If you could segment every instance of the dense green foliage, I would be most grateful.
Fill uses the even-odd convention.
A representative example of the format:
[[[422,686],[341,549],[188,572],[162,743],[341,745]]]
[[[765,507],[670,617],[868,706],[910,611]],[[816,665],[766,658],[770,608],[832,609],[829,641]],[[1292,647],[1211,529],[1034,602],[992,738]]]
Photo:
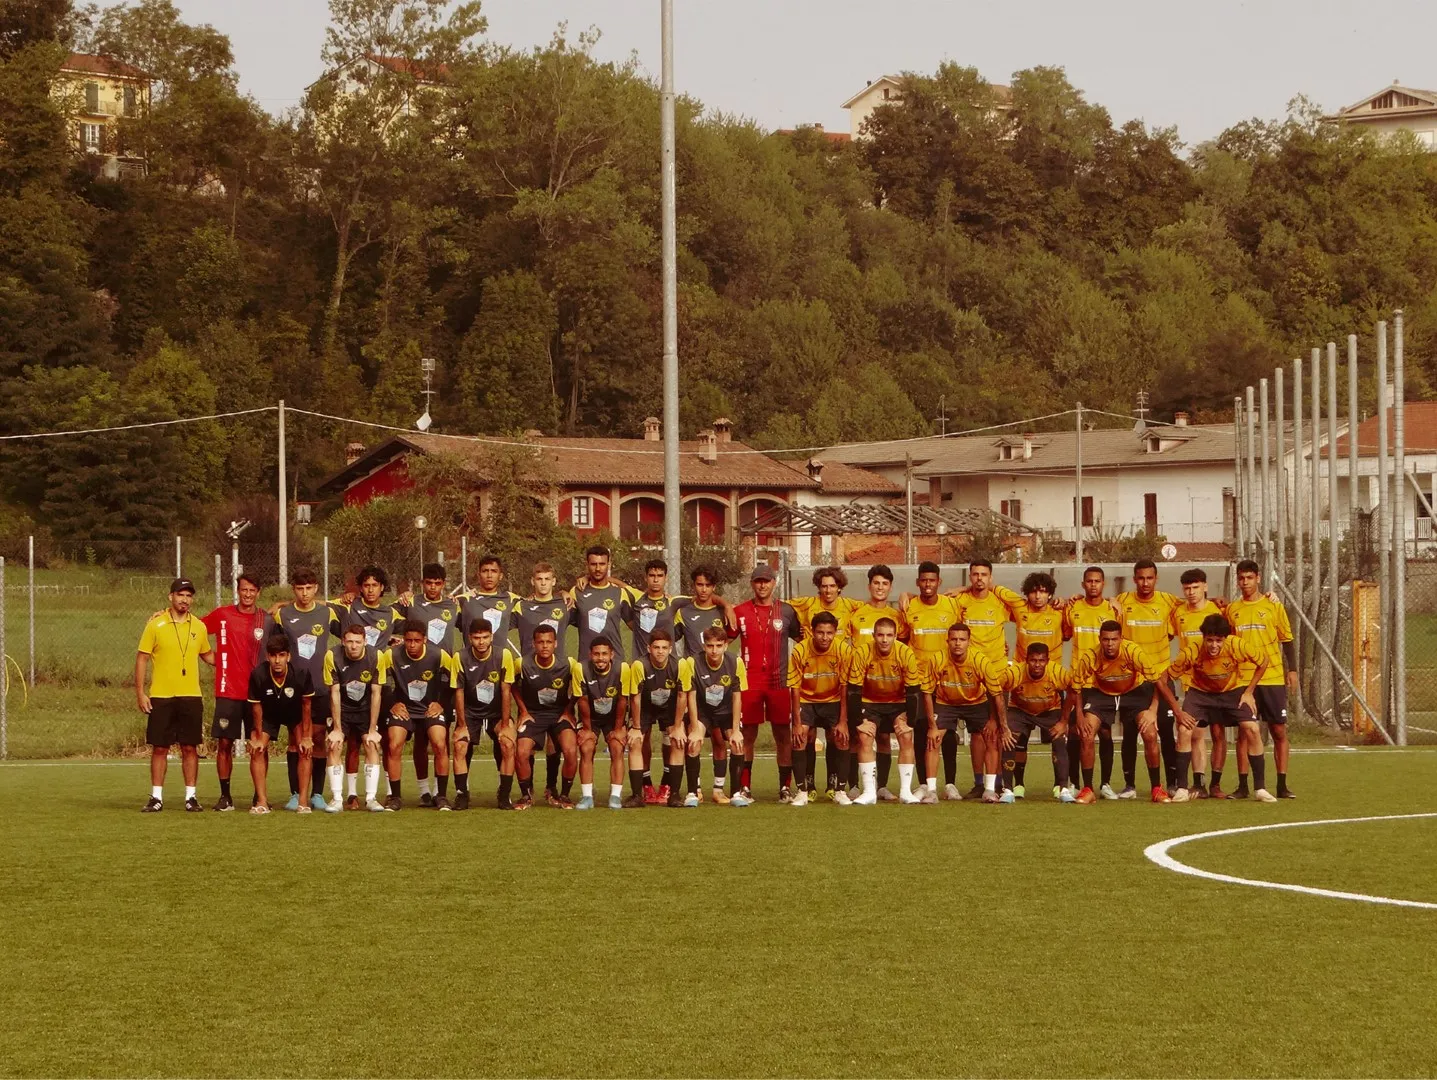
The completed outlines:
[[[597,62],[592,31],[524,51],[489,43],[478,5],[425,0],[334,0],[323,69],[298,110],[275,118],[241,95],[228,41],[213,28],[186,26],[169,0],[76,14],[64,0],[0,0],[0,424],[6,432],[268,404],[275,400],[407,427],[423,408],[418,358],[438,358],[437,422],[448,432],[634,434],[659,405],[658,94],[632,65]],[[866,140],[844,145],[811,130],[779,135],[684,99],[678,109],[680,336],[684,433],[726,413],[746,440],[773,448],[928,433],[942,408],[949,431],[1085,404],[1126,413],[1144,387],[1158,409],[1223,410],[1240,387],[1313,344],[1360,329],[1395,305],[1408,309],[1410,378],[1420,393],[1435,374],[1429,342],[1437,325],[1437,160],[1409,141],[1386,142],[1318,122],[1316,107],[1300,99],[1285,120],[1240,122],[1209,143],[1185,149],[1176,132],[1115,123],[1053,67],[1017,72],[1002,108],[975,71],[946,63],[932,74],[907,76],[902,103],[875,111]],[[228,493],[269,490],[274,468],[268,419],[136,448],[104,443],[115,480],[36,485],[34,476],[68,454],[7,447],[4,498],[55,530],[86,528],[122,527],[141,496],[193,519]],[[152,71],[157,80],[149,114],[124,123],[151,165],[146,180],[105,181],[71,155],[51,81],[68,47],[107,52]],[[336,466],[350,429],[302,423],[291,437],[305,484]],[[186,499],[138,494],[137,466],[163,453]]]

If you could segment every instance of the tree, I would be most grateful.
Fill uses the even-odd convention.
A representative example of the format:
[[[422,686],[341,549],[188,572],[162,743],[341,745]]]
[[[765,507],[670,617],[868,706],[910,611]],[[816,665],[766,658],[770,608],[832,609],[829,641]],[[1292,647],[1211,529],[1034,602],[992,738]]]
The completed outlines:
[[[233,82],[233,51],[228,37],[207,24],[193,26],[184,22],[172,0],[141,0],[133,4],[123,3],[104,9],[84,45],[84,50],[119,59],[140,69],[152,77],[151,98],[153,106],[160,106],[177,87],[216,76]]]
[[[522,270],[485,279],[481,307],[460,349],[456,382],[457,399],[449,411],[455,421],[476,431],[509,432],[535,428],[552,434],[558,427],[558,401],[555,393],[552,349],[557,323],[554,305],[534,274]]]

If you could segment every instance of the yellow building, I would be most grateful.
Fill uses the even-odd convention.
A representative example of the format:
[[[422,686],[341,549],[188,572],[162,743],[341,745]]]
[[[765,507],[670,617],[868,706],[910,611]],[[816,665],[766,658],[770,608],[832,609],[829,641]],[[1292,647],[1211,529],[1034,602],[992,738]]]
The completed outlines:
[[[145,161],[141,148],[127,145],[122,121],[140,118],[150,106],[151,78],[138,68],[111,57],[72,53],[61,67],[52,90],[66,117],[76,153],[98,157],[102,173],[111,178],[145,173]]]

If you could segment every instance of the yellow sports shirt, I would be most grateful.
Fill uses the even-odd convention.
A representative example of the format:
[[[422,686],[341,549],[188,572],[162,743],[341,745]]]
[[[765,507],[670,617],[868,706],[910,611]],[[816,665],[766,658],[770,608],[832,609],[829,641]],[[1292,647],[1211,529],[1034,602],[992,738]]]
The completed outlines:
[[[179,620],[173,620],[171,611],[167,610],[146,623],[138,647],[138,652],[150,656],[152,667],[149,694],[151,698],[201,697],[199,676],[200,657],[211,651],[207,632],[201,620],[192,613]]]

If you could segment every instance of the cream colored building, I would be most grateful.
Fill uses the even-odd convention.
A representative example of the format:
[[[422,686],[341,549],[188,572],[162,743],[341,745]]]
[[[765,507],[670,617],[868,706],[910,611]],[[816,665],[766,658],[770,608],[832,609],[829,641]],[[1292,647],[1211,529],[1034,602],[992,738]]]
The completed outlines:
[[[61,66],[51,91],[66,118],[76,152],[101,159],[103,173],[110,178],[145,173],[143,153],[136,147],[127,146],[121,121],[137,119],[147,113],[151,97],[151,77],[141,70],[112,57],[72,53]]]
[[[1325,122],[1351,124],[1385,137],[1401,131],[1411,132],[1421,144],[1431,149],[1437,149],[1437,91],[1411,88],[1395,83],[1331,115],[1323,117]]]
[[[899,75],[884,75],[871,81],[860,91],[844,102],[841,107],[848,111],[850,123],[850,136],[855,139],[861,137],[863,124],[875,109],[883,105],[901,102],[903,77]],[[1006,84],[988,84],[993,96],[993,113],[1004,113],[1011,109],[1011,89]]]

